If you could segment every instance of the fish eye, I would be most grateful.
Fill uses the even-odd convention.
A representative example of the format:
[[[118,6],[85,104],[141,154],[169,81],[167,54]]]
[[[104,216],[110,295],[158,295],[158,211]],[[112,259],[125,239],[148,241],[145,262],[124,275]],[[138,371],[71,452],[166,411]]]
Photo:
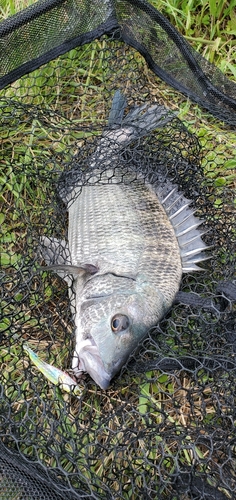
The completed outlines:
[[[127,329],[130,323],[129,318],[125,315],[118,314],[114,316],[111,321],[111,326],[112,330],[114,333],[118,333]]]

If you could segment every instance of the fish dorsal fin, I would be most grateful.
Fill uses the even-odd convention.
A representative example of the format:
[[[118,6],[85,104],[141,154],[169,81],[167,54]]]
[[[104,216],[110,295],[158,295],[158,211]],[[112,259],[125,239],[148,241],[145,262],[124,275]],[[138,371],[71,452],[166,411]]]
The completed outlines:
[[[156,193],[174,229],[179,245],[183,272],[196,271],[204,270],[196,264],[209,258],[205,252],[209,248],[203,241],[201,236],[206,233],[199,229],[199,227],[202,223],[200,219],[194,215],[194,210],[190,207],[191,201],[184,197],[184,195],[178,191],[178,187],[170,182],[168,181],[156,187]]]

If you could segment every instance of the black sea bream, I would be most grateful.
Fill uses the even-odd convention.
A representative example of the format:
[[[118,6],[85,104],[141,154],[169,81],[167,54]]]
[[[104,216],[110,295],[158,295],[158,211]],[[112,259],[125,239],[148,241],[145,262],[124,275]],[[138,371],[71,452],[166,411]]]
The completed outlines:
[[[164,108],[158,105],[137,107],[123,119],[125,104],[123,97],[118,90],[114,98],[107,129],[103,134],[95,152],[88,161],[88,169],[64,196],[69,215],[68,240],[60,242],[52,238],[42,238],[43,254],[46,264],[60,274],[73,275],[73,288],[74,294],[71,298],[75,307],[76,340],[72,368],[77,376],[86,371],[102,389],[106,389],[114,375],[118,372],[136,346],[145,336],[149,328],[157,323],[170,308],[179,289],[182,272],[199,269],[197,263],[205,258],[203,251],[206,247],[201,238],[201,232],[197,229],[200,223],[189,207],[189,202],[178,190],[176,186],[167,181],[154,185],[143,179],[140,173],[135,175],[130,165],[121,160],[122,153],[128,145],[158,127],[165,125],[173,116]],[[52,255],[58,255],[56,262],[52,265]]]

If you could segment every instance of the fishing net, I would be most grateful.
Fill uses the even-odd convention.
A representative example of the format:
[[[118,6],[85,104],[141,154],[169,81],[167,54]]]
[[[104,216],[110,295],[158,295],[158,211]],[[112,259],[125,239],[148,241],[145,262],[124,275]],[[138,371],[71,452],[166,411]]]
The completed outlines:
[[[235,139],[231,129],[235,122],[235,85],[189,47],[163,16],[144,1],[87,2],[43,0],[1,23],[1,90],[0,99],[1,121],[1,264],[0,377],[1,389],[0,496],[2,500],[61,499],[91,498],[104,499],[234,499],[236,491],[235,474],[236,459],[235,410],[235,362],[236,340],[235,317],[236,284],[235,276],[235,162],[233,146]],[[118,89],[126,98],[125,116],[137,106],[164,104],[174,113],[171,120],[129,142],[119,155],[121,167],[132,165],[131,183],[142,174],[148,182],[170,179],[193,204],[206,232],[203,239],[208,246],[210,259],[201,264],[203,271],[185,273],[173,306],[159,323],[151,329],[106,390],[101,390],[86,373],[79,382],[81,396],[65,392],[48,381],[33,364],[23,347],[26,343],[45,361],[71,374],[71,362],[75,341],[73,310],[67,284],[58,274],[43,269],[42,236],[60,240],[67,237],[68,213],[61,194],[76,184],[96,151],[102,134],[106,130],[113,97]],[[184,99],[165,85],[159,77],[224,121],[221,128],[214,129],[214,119],[208,114],[198,116],[198,106],[193,107],[194,121],[185,124],[175,115]],[[204,126],[204,120],[211,124],[212,135]],[[106,181],[111,183],[114,176],[114,168]]]

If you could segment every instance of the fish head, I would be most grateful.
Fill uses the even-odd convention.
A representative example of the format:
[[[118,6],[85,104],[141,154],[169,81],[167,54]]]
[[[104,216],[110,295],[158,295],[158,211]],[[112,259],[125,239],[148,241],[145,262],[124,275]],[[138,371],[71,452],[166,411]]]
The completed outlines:
[[[122,293],[114,293],[107,297],[91,298],[84,302],[81,307],[80,313],[77,318],[76,347],[72,366],[75,372],[81,373],[81,371],[89,373],[95,382],[103,389],[107,389],[111,380],[124,364],[127,360],[130,354],[144,337],[150,327],[157,322],[160,316],[163,315],[163,297],[156,294],[152,287],[145,286],[145,290],[139,290]]]

